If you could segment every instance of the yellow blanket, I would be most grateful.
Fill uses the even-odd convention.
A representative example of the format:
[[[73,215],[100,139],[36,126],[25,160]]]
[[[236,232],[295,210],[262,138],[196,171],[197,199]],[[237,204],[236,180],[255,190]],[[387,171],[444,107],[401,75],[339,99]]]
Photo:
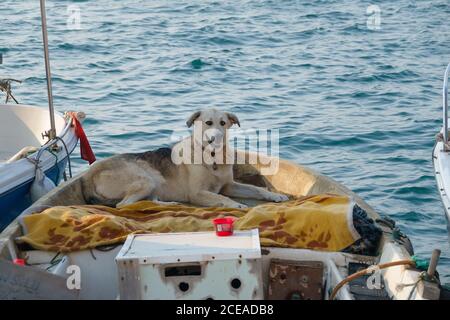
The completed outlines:
[[[261,245],[272,247],[304,248],[328,251],[340,251],[355,242],[360,237],[354,229],[352,221],[352,209],[353,205],[349,197],[323,194],[277,204],[269,203],[246,209],[216,208],[199,208],[182,205],[162,205],[149,201],[141,201],[118,209],[104,206],[88,205],[66,206],[57,206],[23,217],[22,224],[26,233],[21,239],[35,248],[50,251],[68,252],[123,242],[130,233],[144,233],[189,232],[213,230],[212,219],[225,216],[232,216],[237,218],[234,225],[237,230],[259,229]]]

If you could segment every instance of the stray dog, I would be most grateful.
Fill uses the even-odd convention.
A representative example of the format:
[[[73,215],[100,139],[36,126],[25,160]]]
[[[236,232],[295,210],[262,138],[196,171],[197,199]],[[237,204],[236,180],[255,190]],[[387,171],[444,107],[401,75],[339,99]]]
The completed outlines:
[[[286,195],[271,192],[261,187],[235,182],[233,178],[233,165],[225,161],[217,161],[220,153],[220,157],[227,156],[227,129],[235,124],[240,126],[239,119],[233,114],[210,109],[196,112],[186,121],[188,127],[194,126],[194,131],[200,127],[200,135],[193,135],[182,140],[171,148],[163,148],[142,153],[117,155],[94,164],[82,178],[83,192],[86,199],[89,203],[99,203],[113,205],[119,207],[146,199],[165,202],[183,202],[201,206],[243,208],[247,206],[228,197],[234,197],[279,202],[289,200]],[[174,163],[174,150],[181,155],[197,148],[210,155],[210,163]]]

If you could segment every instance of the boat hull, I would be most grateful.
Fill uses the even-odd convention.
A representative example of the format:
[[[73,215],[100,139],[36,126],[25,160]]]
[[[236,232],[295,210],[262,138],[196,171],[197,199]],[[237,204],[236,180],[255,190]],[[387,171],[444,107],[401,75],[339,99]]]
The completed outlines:
[[[0,208],[2,208],[2,213],[0,216],[0,231],[2,230],[16,218],[19,214],[33,203],[30,194],[30,188],[34,179],[30,179],[25,182],[11,189],[0,195]],[[66,167],[68,161],[67,156],[45,172],[45,175],[56,185],[58,185],[62,179],[62,174]]]
[[[41,169],[56,185],[60,182],[69,159],[68,158],[78,143],[78,139],[70,119],[57,112],[55,113],[56,135],[60,138],[56,143],[57,149],[54,142],[49,142],[42,134],[50,128],[49,115],[47,109],[25,105],[0,105],[0,153],[3,157],[0,161],[0,232],[26,208],[32,204],[30,189],[35,177],[35,163],[39,163]],[[25,157],[18,151],[25,147],[36,150]]]
[[[443,150],[444,146],[442,141],[438,141],[435,145],[432,157],[435,177],[438,190],[443,206],[447,222],[447,228],[450,233],[450,153]]]

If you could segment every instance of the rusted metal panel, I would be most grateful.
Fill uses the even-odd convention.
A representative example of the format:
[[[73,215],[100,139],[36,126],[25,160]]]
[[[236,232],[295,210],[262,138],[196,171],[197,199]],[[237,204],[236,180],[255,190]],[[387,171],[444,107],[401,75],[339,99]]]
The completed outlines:
[[[131,300],[140,300],[141,298],[140,280],[139,263],[139,259],[135,258],[134,259],[124,260],[117,263],[117,266],[119,278],[119,291],[120,299]]]
[[[298,261],[274,259],[270,261],[267,298],[271,300],[289,300],[293,299],[304,300],[323,300],[323,291],[324,267],[322,262],[318,261]]]

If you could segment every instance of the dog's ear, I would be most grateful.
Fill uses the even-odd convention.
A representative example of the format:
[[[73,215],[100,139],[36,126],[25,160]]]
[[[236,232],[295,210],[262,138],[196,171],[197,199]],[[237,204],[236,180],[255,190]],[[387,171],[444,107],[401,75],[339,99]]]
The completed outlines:
[[[190,116],[191,117],[187,120],[186,124],[189,129],[193,124],[196,119],[200,116],[201,112],[202,111],[198,111],[196,112]]]
[[[237,124],[240,128],[240,123],[238,118],[235,114],[231,113],[226,113],[226,114],[228,118],[231,122],[233,124]]]

